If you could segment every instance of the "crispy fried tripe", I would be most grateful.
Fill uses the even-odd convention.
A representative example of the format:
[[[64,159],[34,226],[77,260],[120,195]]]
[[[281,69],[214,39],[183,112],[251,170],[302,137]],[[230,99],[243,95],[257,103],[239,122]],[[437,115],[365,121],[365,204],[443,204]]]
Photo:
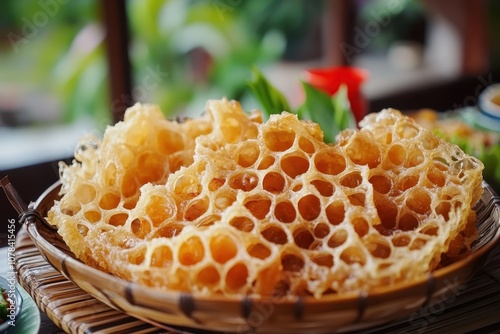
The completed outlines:
[[[55,203],[48,216],[75,255],[85,263],[120,277],[149,286],[193,292],[200,295],[261,296],[313,295],[318,298],[326,294],[358,292],[422,277],[437,267],[443,258],[451,259],[463,256],[475,236],[473,207],[482,193],[482,163],[463,153],[458,147],[440,139],[397,111],[388,109],[368,116],[360,123],[360,130],[346,130],[340,133],[335,145],[325,144],[320,126],[284,112],[263,123],[260,113],[245,114],[237,101],[208,101],[204,116],[181,123],[165,120],[157,107],[137,104],[126,112],[125,120],[106,130],[103,141],[84,139],[75,154],[76,160],[71,166],[61,165],[62,199]]]

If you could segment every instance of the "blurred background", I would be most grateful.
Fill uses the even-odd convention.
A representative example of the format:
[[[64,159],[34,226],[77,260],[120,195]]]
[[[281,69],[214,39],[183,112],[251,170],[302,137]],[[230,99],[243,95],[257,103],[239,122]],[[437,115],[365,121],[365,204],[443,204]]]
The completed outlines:
[[[257,107],[247,87],[253,66],[260,68],[271,82],[285,94],[294,105],[300,103],[300,83],[307,68],[339,66],[355,66],[368,70],[369,77],[361,88],[371,111],[392,107],[408,110],[428,108],[444,111],[475,105],[482,90],[497,81],[500,61],[500,2],[491,0],[313,0],[198,0],[138,0],[116,1],[82,0],[9,0],[3,1],[0,16],[0,177],[7,175],[26,201],[35,199],[45,188],[57,179],[57,161],[71,158],[77,140],[85,133],[101,131],[121,118],[124,108],[136,101],[158,103],[167,116],[201,114],[206,99],[226,97],[240,100],[247,110]],[[15,217],[5,199],[0,197],[2,219]]]

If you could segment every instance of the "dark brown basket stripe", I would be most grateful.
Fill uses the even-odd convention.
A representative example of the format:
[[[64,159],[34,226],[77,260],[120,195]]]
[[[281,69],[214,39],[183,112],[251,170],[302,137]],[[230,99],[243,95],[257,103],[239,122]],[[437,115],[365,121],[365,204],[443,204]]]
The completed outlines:
[[[433,274],[431,272],[428,276],[427,283],[427,287],[426,298],[422,305],[422,307],[427,307],[432,299],[435,289],[435,279]]]
[[[303,297],[298,297],[297,301],[295,302],[294,309],[294,317],[298,320],[302,319],[304,311],[304,306],[305,306]]]

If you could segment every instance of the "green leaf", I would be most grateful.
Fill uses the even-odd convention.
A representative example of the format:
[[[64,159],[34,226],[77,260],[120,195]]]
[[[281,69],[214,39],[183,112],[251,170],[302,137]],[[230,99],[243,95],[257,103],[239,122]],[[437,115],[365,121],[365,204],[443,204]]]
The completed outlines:
[[[334,139],[339,130],[334,121],[334,108],[331,97],[327,94],[315,88],[311,85],[303,81],[302,83],[305,95],[305,100],[302,108],[300,108],[299,118],[304,119],[309,119],[318,124],[324,132],[324,136],[325,142],[333,142]]]
[[[253,79],[247,83],[256,100],[261,104],[265,118],[269,118],[270,115],[280,113],[283,111],[287,111],[292,112],[292,111],[288,102],[284,95],[269,82],[265,77],[257,68],[252,71],[253,75]]]
[[[304,103],[299,109],[298,116],[302,119],[309,119],[318,124],[319,124],[324,133],[325,142],[332,143],[339,132],[347,128],[354,128],[356,124],[352,114],[347,96],[347,87],[341,86],[337,93],[332,97],[307,83],[302,83],[305,94],[305,99]]]
[[[354,115],[352,111],[348,97],[348,87],[342,84],[334,96],[333,95],[332,101],[334,108],[334,121],[338,126],[339,129],[342,130],[349,128],[356,128],[356,121]]]

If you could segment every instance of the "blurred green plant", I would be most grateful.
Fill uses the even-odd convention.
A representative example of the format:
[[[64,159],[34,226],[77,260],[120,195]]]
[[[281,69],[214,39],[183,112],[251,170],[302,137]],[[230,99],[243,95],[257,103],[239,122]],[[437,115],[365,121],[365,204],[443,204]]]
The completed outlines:
[[[60,122],[69,122],[83,116],[92,118],[100,123],[106,123],[110,121],[109,109],[107,105],[107,74],[102,39],[95,35],[103,34],[96,25],[100,20],[98,2],[94,0],[71,1],[69,2],[20,0],[3,2],[0,14],[0,25],[5,37],[0,46],[2,50],[0,58],[2,73],[0,80],[4,83],[27,87],[27,93],[36,90],[59,99],[61,107]],[[89,46],[88,41],[77,38],[83,34],[91,35],[95,42]]]
[[[217,98],[224,97],[241,100],[246,92],[246,82],[254,65],[263,66],[279,59],[284,49],[284,40],[280,31],[272,30],[259,34],[246,26],[244,2],[165,0],[152,0],[148,1],[132,0],[128,2],[131,24],[131,56],[133,60],[135,74],[138,82],[147,75],[146,71],[149,65],[157,66],[169,75],[154,90],[150,90],[148,99],[159,104],[167,114],[181,113],[188,114],[199,114],[208,98]]]
[[[282,33],[285,41],[285,48],[283,54],[284,60],[301,61],[320,58],[322,54],[321,38],[322,14],[325,8],[325,0],[306,1],[302,0],[283,0],[261,1],[245,1],[241,0],[242,10],[245,14],[243,17],[246,26],[255,31],[260,36],[265,35],[268,31],[277,30]]]
[[[168,116],[176,114],[200,114],[207,99],[225,97],[242,101],[251,98],[247,88],[247,81],[254,66],[265,67],[280,59],[288,48],[299,39],[309,40],[308,26],[317,21],[323,1],[313,2],[295,0],[291,1],[173,0],[126,0],[130,26],[130,53],[134,80],[131,100],[158,103]],[[0,45],[3,52],[0,56],[1,81],[33,86],[61,100],[61,122],[71,122],[81,117],[91,117],[101,129],[111,121],[110,116],[111,102],[108,95],[108,78],[100,2],[95,0],[70,1],[46,0],[38,1],[21,0],[5,2],[0,13],[0,29],[16,38],[4,40]],[[152,70],[162,73],[152,85],[149,79]],[[30,36],[25,36],[29,30],[34,30]],[[12,40],[18,51],[14,50]]]

